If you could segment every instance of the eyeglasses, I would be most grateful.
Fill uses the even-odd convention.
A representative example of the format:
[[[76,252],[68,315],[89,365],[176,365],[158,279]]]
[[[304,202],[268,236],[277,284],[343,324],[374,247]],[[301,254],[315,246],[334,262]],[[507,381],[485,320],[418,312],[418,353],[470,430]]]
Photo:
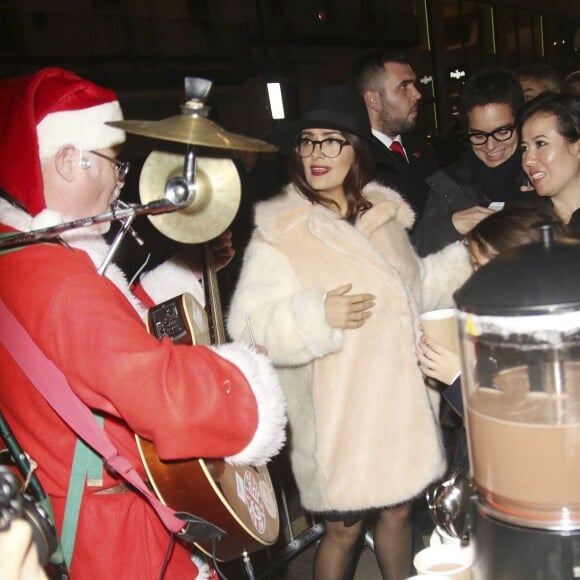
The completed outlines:
[[[509,140],[512,136],[515,130],[515,125],[506,126],[500,127],[488,133],[479,131],[475,132],[469,132],[468,135],[469,141],[474,145],[485,145],[491,136],[495,141],[500,142]]]
[[[321,140],[314,140],[307,138],[299,138],[293,142],[293,147],[300,158],[308,158],[313,154],[315,146],[319,145],[321,151],[324,156],[328,158],[335,158],[339,156],[344,146],[351,145],[349,141],[333,138],[328,138]]]
[[[89,152],[108,161],[114,165],[117,182],[120,184],[124,184],[127,175],[130,168],[130,162],[122,162],[114,158],[93,150]]]

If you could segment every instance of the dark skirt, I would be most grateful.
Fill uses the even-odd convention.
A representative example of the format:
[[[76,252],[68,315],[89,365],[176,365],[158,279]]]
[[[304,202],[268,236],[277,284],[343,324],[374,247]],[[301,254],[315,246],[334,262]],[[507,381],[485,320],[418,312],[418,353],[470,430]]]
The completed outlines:
[[[313,516],[331,522],[342,522],[346,528],[366,519],[371,516],[376,516],[376,514],[382,511],[399,507],[408,503],[413,500],[407,501],[392,505],[375,508],[369,508],[364,510],[342,511],[316,512],[312,512]]]

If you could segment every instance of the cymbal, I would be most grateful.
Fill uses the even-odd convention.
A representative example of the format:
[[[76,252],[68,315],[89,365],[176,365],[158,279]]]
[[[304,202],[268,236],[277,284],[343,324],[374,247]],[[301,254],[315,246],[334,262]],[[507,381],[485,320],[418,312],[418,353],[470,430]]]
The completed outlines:
[[[267,142],[233,133],[227,131],[206,117],[196,115],[182,114],[157,121],[131,120],[108,122],[108,125],[122,129],[126,132],[167,141],[179,142],[188,144],[219,148],[263,152],[272,152],[277,151],[277,147]]]
[[[189,205],[179,210],[159,215],[147,215],[153,226],[170,239],[184,243],[203,243],[215,238],[227,229],[232,222],[239,208],[241,196],[241,183],[234,163],[229,159],[221,159],[197,156],[195,174],[195,197]],[[183,176],[184,162],[183,156],[160,151],[153,151],[148,156],[141,171],[139,185],[141,203],[145,204],[164,198],[165,185],[170,178]]]

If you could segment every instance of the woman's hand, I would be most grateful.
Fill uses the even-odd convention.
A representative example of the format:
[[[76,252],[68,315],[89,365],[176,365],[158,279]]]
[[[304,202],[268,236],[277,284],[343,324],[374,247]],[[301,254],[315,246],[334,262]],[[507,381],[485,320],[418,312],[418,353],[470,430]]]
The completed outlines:
[[[417,356],[419,362],[419,366],[424,375],[437,380],[450,386],[461,371],[461,363],[458,355],[427,336],[422,335],[419,345]]]
[[[370,311],[375,305],[375,296],[369,293],[346,295],[352,288],[352,284],[347,284],[327,292],[325,299],[325,303],[326,317],[329,324],[332,328],[352,329],[361,327],[372,314]]]
[[[472,207],[452,213],[452,224],[458,233],[463,235],[469,232],[484,219],[490,215],[494,214],[495,210],[486,207],[476,206]]]

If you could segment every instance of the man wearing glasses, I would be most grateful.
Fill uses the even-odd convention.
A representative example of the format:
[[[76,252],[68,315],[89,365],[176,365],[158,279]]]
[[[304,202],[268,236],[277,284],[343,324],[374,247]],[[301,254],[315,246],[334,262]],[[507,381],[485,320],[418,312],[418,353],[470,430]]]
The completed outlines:
[[[518,201],[526,202],[536,196],[532,193],[523,193],[520,189],[526,183],[521,164],[518,135],[515,126],[517,112],[525,101],[517,76],[510,71],[498,68],[481,70],[470,78],[463,91],[461,99],[461,113],[469,145],[459,161],[436,172],[426,180],[430,190],[424,213],[413,232],[413,241],[420,256],[430,254],[459,239],[487,216],[503,207],[503,203]]]
[[[59,238],[0,251],[0,298],[42,352],[61,371],[73,391],[103,422],[103,429],[115,447],[145,481],[146,475],[135,441],[135,434],[154,442],[161,460],[206,457],[224,458],[226,462],[261,464],[277,453],[284,442],[285,402],[273,368],[265,356],[239,343],[214,347],[177,345],[166,339],[159,341],[147,332],[142,316],[157,298],[147,287],[137,298],[119,268],[111,262],[103,277],[98,270],[109,249],[102,235],[110,224],[105,223],[64,232]],[[10,235],[105,213],[118,196],[129,166],[115,158],[126,134],[106,123],[123,119],[116,94],[62,69],[47,68],[31,75],[0,81],[0,235]],[[0,409],[23,450],[39,465],[36,474],[51,501],[58,531],[73,556],[67,560],[71,577],[80,580],[99,578],[159,578],[166,571],[167,578],[209,577],[207,566],[189,546],[174,541],[145,498],[126,484],[121,476],[97,463],[88,475],[86,462],[76,460],[77,436],[44,399],[34,383],[9,353],[10,340],[4,338],[0,345]],[[189,293],[197,283],[191,272],[175,270],[160,282],[161,290]],[[42,356],[36,359],[40,369],[44,372]]]

